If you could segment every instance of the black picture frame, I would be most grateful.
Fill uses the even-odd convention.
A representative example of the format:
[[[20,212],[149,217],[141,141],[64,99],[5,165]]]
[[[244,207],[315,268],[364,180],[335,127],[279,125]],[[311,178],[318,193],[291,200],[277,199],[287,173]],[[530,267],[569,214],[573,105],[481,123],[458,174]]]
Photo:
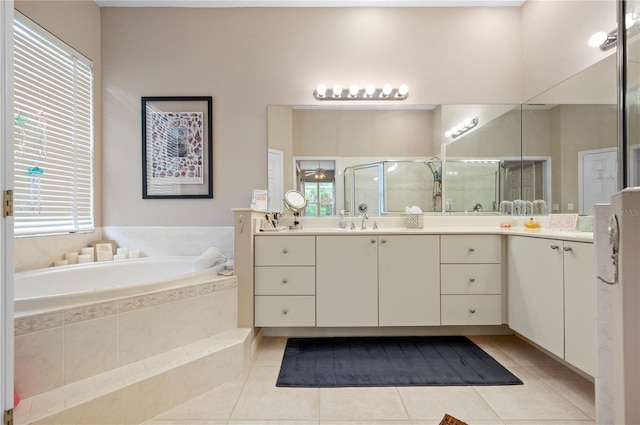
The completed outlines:
[[[208,199],[213,198],[213,123],[212,119],[213,101],[212,96],[159,96],[159,97],[141,97],[142,131],[142,198],[147,199],[201,198]]]

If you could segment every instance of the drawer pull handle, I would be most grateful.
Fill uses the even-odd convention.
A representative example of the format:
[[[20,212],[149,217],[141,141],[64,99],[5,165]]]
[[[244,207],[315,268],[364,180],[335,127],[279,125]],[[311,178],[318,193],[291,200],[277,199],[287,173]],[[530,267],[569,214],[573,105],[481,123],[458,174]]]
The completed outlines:
[[[474,252],[475,250],[475,248],[474,247],[470,247],[469,250],[469,252]]]
[[[469,280],[472,284],[473,283],[475,282],[475,278],[469,278]]]
[[[288,283],[288,279],[287,278],[283,278],[282,281],[283,284],[287,284]]]
[[[371,239],[370,242],[371,244],[375,244],[376,242],[376,240],[375,239]]]
[[[282,314],[284,315],[288,314],[288,309],[286,308],[282,310]]]
[[[468,311],[472,314],[474,314],[476,311],[476,309],[474,308],[472,308]]]
[[[289,253],[288,252],[288,250],[289,249],[286,248],[282,249],[282,253],[285,254]]]
[[[383,244],[387,242],[387,240],[386,239],[382,239],[381,242],[382,244],[383,242]]]
[[[560,247],[559,246],[554,244],[550,246],[551,249],[556,250]]]
[[[562,249],[566,252],[572,251],[572,247],[565,247]]]

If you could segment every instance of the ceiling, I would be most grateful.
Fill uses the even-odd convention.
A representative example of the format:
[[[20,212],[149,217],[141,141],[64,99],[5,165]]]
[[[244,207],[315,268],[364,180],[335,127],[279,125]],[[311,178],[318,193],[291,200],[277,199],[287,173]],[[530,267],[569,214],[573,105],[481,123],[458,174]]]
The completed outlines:
[[[520,7],[525,0],[95,0],[100,7]]]

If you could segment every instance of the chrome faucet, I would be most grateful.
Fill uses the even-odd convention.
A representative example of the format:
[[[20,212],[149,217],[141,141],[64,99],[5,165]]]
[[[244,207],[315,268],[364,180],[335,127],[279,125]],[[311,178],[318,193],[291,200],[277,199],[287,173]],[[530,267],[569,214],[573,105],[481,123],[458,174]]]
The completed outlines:
[[[367,213],[361,215],[362,219],[361,231],[362,230],[366,230],[366,220],[369,218]]]

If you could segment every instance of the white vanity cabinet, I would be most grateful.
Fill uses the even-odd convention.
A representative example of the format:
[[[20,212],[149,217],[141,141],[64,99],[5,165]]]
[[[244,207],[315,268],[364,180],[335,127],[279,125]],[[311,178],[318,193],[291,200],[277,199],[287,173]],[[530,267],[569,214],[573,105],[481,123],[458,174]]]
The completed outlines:
[[[317,326],[436,326],[440,325],[439,248],[439,235],[376,235],[370,236],[317,236]]]
[[[502,321],[502,263],[501,237],[497,235],[441,235],[441,325],[500,325]]]
[[[254,320],[255,326],[264,327],[310,327],[315,326],[315,236],[255,236],[255,258],[254,277],[255,311]]]
[[[316,236],[316,310],[318,327],[362,327],[378,326],[378,237],[374,235],[351,235],[347,236]]]
[[[556,240],[530,237],[510,236],[508,243],[508,317],[509,327],[559,357],[564,357],[564,317],[563,260],[562,241]]]
[[[379,321],[379,326],[436,326],[440,324],[440,281],[439,264],[440,260],[438,235],[391,235],[378,237]]]
[[[593,244],[589,243],[567,241],[552,239],[517,236],[509,236],[508,259],[508,321],[511,328],[542,347],[592,376],[595,375],[595,293]]]
[[[590,375],[595,377],[596,357],[596,320],[595,293],[596,289],[595,278],[595,267],[594,246],[590,243],[572,242],[564,241],[563,246],[564,272],[565,342],[565,360]]]

